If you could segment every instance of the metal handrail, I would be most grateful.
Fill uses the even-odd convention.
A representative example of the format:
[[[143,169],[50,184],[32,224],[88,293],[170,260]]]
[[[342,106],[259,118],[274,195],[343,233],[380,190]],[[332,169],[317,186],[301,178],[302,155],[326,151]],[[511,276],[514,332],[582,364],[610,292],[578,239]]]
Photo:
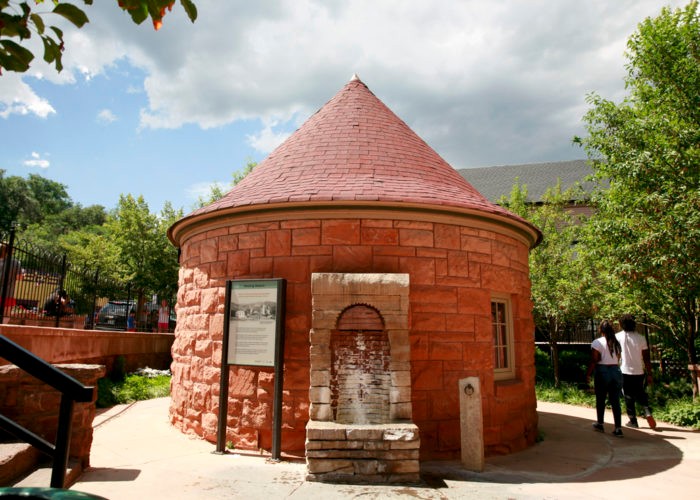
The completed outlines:
[[[4,358],[31,375],[59,391],[61,395],[56,443],[52,444],[8,418],[0,415],[0,427],[33,446],[53,458],[53,462],[50,486],[54,488],[64,488],[67,465],[68,461],[73,408],[75,402],[91,402],[94,395],[94,387],[86,386],[7,338],[0,334],[0,357]]]

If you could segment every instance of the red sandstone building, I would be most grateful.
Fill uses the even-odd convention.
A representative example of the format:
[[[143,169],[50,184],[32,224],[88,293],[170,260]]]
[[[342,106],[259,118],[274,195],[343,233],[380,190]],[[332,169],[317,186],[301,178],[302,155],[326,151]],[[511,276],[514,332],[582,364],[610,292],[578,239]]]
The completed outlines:
[[[541,238],[537,228],[484,198],[375,96],[360,80],[355,77],[223,198],[186,216],[171,227],[169,237],[181,251],[176,340],[173,345],[171,422],[183,431],[216,441],[226,280],[248,278],[283,278],[287,281],[281,450],[314,455],[314,433],[331,442],[332,431],[317,431],[315,424],[332,425],[409,423],[416,425],[421,460],[460,457],[460,412],[458,381],[467,377],[479,377],[483,418],[483,439],[486,455],[513,452],[534,444],[537,430],[533,331],[527,253]],[[235,366],[230,368],[226,436],[238,449],[270,449],[271,443],[273,369]]]

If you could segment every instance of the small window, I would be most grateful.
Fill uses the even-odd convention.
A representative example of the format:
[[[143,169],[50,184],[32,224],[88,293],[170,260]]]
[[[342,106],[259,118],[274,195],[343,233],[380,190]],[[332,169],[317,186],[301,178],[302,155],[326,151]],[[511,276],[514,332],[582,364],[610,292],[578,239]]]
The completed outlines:
[[[494,368],[496,380],[508,379],[514,377],[513,355],[513,333],[510,306],[510,300],[506,298],[493,298],[491,304],[491,314],[494,350]]]

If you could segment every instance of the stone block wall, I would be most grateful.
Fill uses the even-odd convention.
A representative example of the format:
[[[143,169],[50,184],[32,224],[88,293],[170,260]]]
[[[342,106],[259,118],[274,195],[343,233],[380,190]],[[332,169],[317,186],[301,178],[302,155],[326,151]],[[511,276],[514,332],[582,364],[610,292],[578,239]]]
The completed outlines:
[[[308,471],[307,480],[333,482],[362,483],[412,483],[420,481],[419,447],[420,443],[418,428],[414,424],[404,423],[395,423],[365,426],[361,425],[347,425],[330,422],[310,421],[307,426],[307,448],[306,452]]]
[[[58,391],[38,380],[14,365],[0,366],[0,414],[2,414],[51,443],[55,444],[61,395]],[[74,403],[69,456],[79,460],[83,468],[88,467],[93,433],[92,425],[95,414],[95,401],[98,394],[95,388],[92,401],[88,403]],[[105,375],[105,366],[94,365],[58,364],[57,368],[87,386],[96,386],[97,380]]]
[[[164,333],[141,333],[118,331],[81,330],[61,328],[17,325],[0,325],[0,333],[22,347],[48,362],[54,364],[66,364],[75,363],[104,365],[109,373],[117,357],[124,357],[126,372],[132,372],[138,368],[147,367],[158,369],[168,369],[171,361],[171,348],[174,338],[174,334]],[[0,365],[8,364],[7,360],[0,357]]]
[[[534,385],[534,328],[531,313],[527,242],[511,231],[474,217],[431,213],[408,216],[406,212],[365,211],[361,217],[352,219],[350,210],[299,216],[287,212],[277,220],[248,219],[216,220],[216,227],[195,229],[182,240],[178,304],[178,327],[173,345],[171,421],[185,433],[194,433],[214,442],[216,437],[225,287],[227,278],[286,278],[287,286],[282,451],[304,451],[305,432],[310,410],[309,389],[320,375],[309,372],[311,357],[327,354],[310,349],[312,273],[404,273],[409,275],[408,353],[410,368],[412,420],[420,429],[421,459],[460,457],[458,380],[478,375],[482,386],[486,454],[516,451],[535,442],[537,418]],[[227,418],[227,438],[240,448],[254,449],[271,447],[272,369],[231,366],[229,374],[229,414]],[[511,299],[514,330],[515,379],[503,382],[494,381],[490,302],[492,293],[506,294]]]

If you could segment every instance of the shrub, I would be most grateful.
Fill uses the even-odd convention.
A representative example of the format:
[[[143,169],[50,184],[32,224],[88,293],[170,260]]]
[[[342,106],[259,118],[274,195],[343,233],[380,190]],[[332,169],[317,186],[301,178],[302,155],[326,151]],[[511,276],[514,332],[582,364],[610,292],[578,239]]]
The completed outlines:
[[[538,383],[543,382],[553,382],[553,370],[549,354],[537,346],[535,352],[535,356],[536,378]]]
[[[662,408],[656,409],[654,413],[659,420],[675,425],[700,429],[700,403],[694,403],[691,399],[671,400],[666,407]]]
[[[692,396],[692,384],[688,377],[682,378],[673,378],[667,375],[662,375],[657,371],[654,375],[655,384],[647,388],[652,408],[666,406],[667,402],[674,400],[681,400]]]
[[[581,383],[585,382],[585,376],[590,357],[590,350],[583,352],[575,350],[566,350],[564,351],[560,351],[559,357],[560,375],[560,380],[577,383]]]
[[[560,380],[568,382],[577,383],[581,384],[585,382],[585,375],[590,357],[589,351],[583,352],[576,350],[560,350],[559,355],[559,362]],[[554,378],[553,368],[549,353],[537,347],[535,350],[535,356],[536,376],[537,382],[549,383],[553,382]]]
[[[165,374],[155,375],[151,374],[147,375],[131,374],[126,376],[122,382],[114,382],[109,378],[105,378],[98,380],[98,394],[96,406],[102,408],[120,404],[131,403],[136,401],[168,396],[170,393],[170,374]]]

